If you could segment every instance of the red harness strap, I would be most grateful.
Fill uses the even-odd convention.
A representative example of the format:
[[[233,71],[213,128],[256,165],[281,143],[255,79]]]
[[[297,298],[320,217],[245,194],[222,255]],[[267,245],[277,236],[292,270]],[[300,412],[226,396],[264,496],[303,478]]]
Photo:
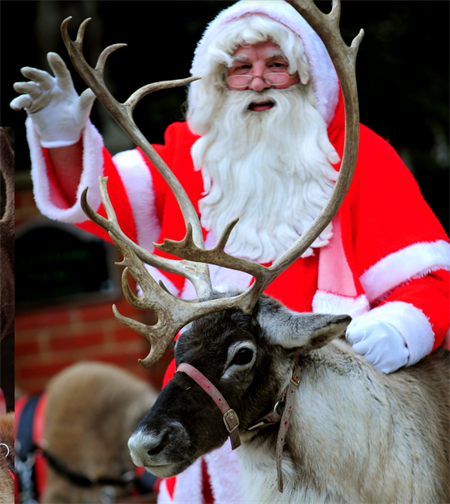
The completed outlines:
[[[186,363],[182,363],[177,367],[177,372],[184,372],[189,376],[211,397],[222,413],[225,426],[229,434],[233,451],[241,445],[238,428],[239,426],[239,420],[235,411],[231,409],[226,400],[214,385],[199,371],[194,367]]]
[[[15,483],[15,475],[12,470],[8,467],[8,471],[14,483]]]
[[[45,410],[47,399],[47,394],[42,394],[36,407],[34,421],[33,419],[32,433],[34,441],[37,447],[35,459],[35,467],[36,483],[39,495],[41,496],[46,486],[47,474],[47,463],[43,455],[41,447],[44,439]]]

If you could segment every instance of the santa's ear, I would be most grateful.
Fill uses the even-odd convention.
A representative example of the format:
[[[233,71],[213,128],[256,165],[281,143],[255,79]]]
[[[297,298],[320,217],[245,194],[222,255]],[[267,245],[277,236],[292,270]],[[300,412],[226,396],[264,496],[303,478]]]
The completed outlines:
[[[279,303],[267,297],[260,305],[260,309],[258,315],[258,321],[262,329],[271,342],[282,346],[288,349],[297,349],[300,351],[307,351],[320,348],[339,336],[342,335],[352,318],[347,315],[336,315],[305,313],[298,313],[290,310]]]

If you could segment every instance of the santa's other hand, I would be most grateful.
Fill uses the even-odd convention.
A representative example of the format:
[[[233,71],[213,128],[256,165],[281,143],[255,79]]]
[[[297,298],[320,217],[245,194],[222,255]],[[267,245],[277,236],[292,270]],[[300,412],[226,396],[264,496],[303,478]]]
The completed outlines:
[[[70,145],[75,143],[80,139],[81,133],[87,122],[95,96],[90,89],[85,90],[80,97],[75,90],[70,73],[61,57],[57,54],[51,52],[46,56],[55,77],[44,71],[35,68],[25,67],[21,69],[21,73],[31,80],[26,82],[16,82],[13,89],[22,94],[10,102],[10,106],[15,110],[25,109],[28,115],[32,120],[42,146],[50,148]]]
[[[348,325],[346,333],[346,337],[356,352],[364,356],[368,362],[372,364],[376,369],[384,373],[391,373],[408,364],[409,352],[403,337],[397,329],[387,322],[367,319],[360,321],[356,318]]]

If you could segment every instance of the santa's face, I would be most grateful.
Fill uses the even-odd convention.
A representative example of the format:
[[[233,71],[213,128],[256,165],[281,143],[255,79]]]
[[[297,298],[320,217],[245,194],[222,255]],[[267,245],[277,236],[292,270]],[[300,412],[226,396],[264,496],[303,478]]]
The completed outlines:
[[[232,56],[232,64],[228,70],[227,85],[228,89],[235,91],[242,91],[249,90],[260,92],[270,88],[277,89],[286,89],[298,83],[299,79],[298,75],[292,75],[288,73],[289,64],[285,58],[279,46],[269,41],[265,41],[251,45],[239,46]],[[273,101],[262,100],[253,102],[249,105],[249,109],[256,112],[261,112],[271,109],[274,105]]]

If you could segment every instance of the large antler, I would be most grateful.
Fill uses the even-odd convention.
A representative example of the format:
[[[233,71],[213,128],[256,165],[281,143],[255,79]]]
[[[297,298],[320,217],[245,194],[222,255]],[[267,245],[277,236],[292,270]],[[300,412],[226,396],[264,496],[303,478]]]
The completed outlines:
[[[181,241],[164,240],[157,248],[183,259],[182,261],[171,261],[154,255],[138,246],[124,235],[119,226],[106,189],[106,179],[101,180],[101,196],[109,219],[103,219],[87,205],[86,191],[81,205],[88,216],[107,231],[125,256],[121,265],[125,266],[122,281],[125,296],[132,306],[142,309],[154,309],[158,315],[158,323],[154,326],[148,326],[122,316],[114,309],[117,319],[146,337],[152,344],[150,355],[139,362],[147,368],[160,358],[178,331],[189,322],[210,313],[231,308],[238,308],[250,314],[262,292],[270,283],[304,253],[330,222],[342,203],[351,181],[357,157],[359,115],[355,71],[356,53],[363,35],[362,29],[349,48],[342,40],[338,28],[340,11],[339,0],[334,0],[331,13],[327,15],[320,12],[310,0],[291,0],[291,4],[303,15],[323,40],[334,62],[343,90],[346,119],[346,129],[344,154],[339,175],[331,198],[311,227],[269,268],[247,260],[230,256],[225,251],[227,240],[237,220],[228,225],[218,243],[212,250],[205,250],[200,224],[196,213],[188,197],[176,178],[156,153],[134,123],[132,113],[137,102],[145,95],[155,90],[189,83],[195,78],[151,84],[143,87],[137,91],[123,104],[118,103],[107,90],[103,78],[103,70],[107,55],[126,44],[116,44],[105,49],[100,56],[96,68],[92,70],[83,57],[82,46],[85,28],[89,19],[81,23],[75,43],[70,39],[67,32],[67,25],[71,18],[66,19],[61,27],[65,44],[76,69],[118,123],[151,160],[170,186],[179,202],[186,224],[186,237]],[[250,273],[256,280],[247,290],[238,296],[205,301],[186,301],[173,297],[163,286],[159,287],[148,273],[141,261],[166,271],[180,274],[193,282],[199,298],[205,297],[212,290],[207,263]],[[144,291],[143,298],[138,298],[132,293],[127,281],[128,270]]]
[[[120,103],[113,97],[107,88],[103,76],[105,63],[108,55],[127,44],[115,44],[105,48],[99,57],[95,69],[88,64],[83,55],[83,41],[86,27],[91,18],[87,19],[80,25],[75,42],[70,39],[67,29],[69,21],[73,18],[69,17],[61,24],[61,31],[63,39],[75,68],[86,83],[92,90],[106,109],[132,140],[135,144],[139,146],[152,162],[164,178],[175,195],[180,205],[186,226],[191,225],[197,246],[202,249],[204,245],[201,226],[196,211],[178,180],[146,139],[135,123],[132,116],[135,106],[145,96],[157,90],[186,85],[199,78],[193,77],[170,81],[165,81],[149,84],[140,88],[131,95],[126,102]],[[211,290],[208,267],[198,265],[196,269],[201,280],[195,280],[196,285],[204,295]],[[167,260],[164,267],[170,267]],[[162,267],[162,261],[158,267]],[[189,278],[193,280],[192,274]]]

